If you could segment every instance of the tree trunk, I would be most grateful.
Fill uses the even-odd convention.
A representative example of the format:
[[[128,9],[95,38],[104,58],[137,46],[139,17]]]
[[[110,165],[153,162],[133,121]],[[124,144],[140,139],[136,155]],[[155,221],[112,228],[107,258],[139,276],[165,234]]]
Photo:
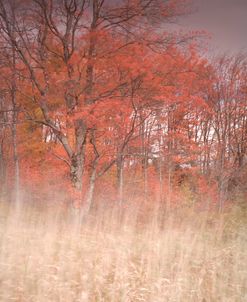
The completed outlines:
[[[159,159],[159,180],[160,200],[159,199],[160,204],[163,204],[164,191],[163,188],[164,183],[163,170],[163,163],[162,152],[160,152]]]
[[[124,183],[123,166],[123,156],[121,155],[119,155],[117,161],[117,181],[118,197],[118,201],[120,206],[122,205],[123,201],[123,187]]]
[[[89,186],[85,202],[82,209],[82,213],[83,217],[87,216],[90,211],[90,210],[92,206],[94,193],[95,185],[96,180],[97,176],[96,170],[98,162],[98,158],[94,161],[93,165],[92,172],[90,177]]]
[[[95,54],[96,44],[96,40],[95,31],[97,27],[97,23],[99,16],[99,11],[98,0],[93,0],[93,5],[92,9],[93,17],[91,24],[90,31],[91,36],[90,37],[88,53],[88,60],[86,70],[86,76],[85,103],[87,104],[91,104],[92,102],[91,98],[92,96],[93,89],[94,71],[94,67],[93,58]]]
[[[143,168],[144,180],[144,197],[145,201],[147,201],[148,189],[148,165],[147,152],[145,152],[144,157],[144,164]]]
[[[80,119],[75,122],[75,134],[76,142],[75,151],[71,156],[71,169],[70,167],[71,180],[73,185],[77,190],[81,192],[82,190],[82,179],[84,171],[85,153],[86,142],[87,136],[87,127],[83,121],[83,120]]]
[[[79,154],[75,154],[72,156],[71,163],[71,170],[70,168],[71,179],[73,186],[79,191],[83,190],[82,189],[82,184],[83,170],[84,155]]]
[[[11,92],[12,112],[12,123],[11,127],[12,137],[13,152],[14,170],[14,199],[16,204],[19,204],[20,200],[20,176],[19,161],[17,143],[17,133],[18,111],[16,100],[16,64],[15,51],[13,47],[12,52],[12,65],[13,63],[12,69],[13,67],[12,74]]]
[[[13,152],[14,170],[14,199],[16,204],[18,204],[20,201],[20,177],[19,160],[17,146],[17,134],[16,123],[17,117],[15,112],[12,114],[14,115],[13,119],[12,130],[12,136]]]
[[[148,186],[147,180],[147,176],[148,158],[148,152],[145,144],[146,134],[145,127],[145,123],[143,120],[140,128],[141,142],[141,146],[142,164],[142,171],[144,186],[144,199],[146,202],[147,198]]]
[[[168,193],[166,205],[166,210],[168,214],[169,214],[171,207],[171,202],[172,186],[172,164],[170,159],[169,157],[168,168]]]
[[[2,141],[0,143],[0,189],[1,187],[0,192],[0,196],[4,194],[4,192],[6,181],[6,165],[4,157],[3,142],[3,138]]]
[[[92,163],[92,169],[90,178],[89,182],[89,186],[84,204],[82,208],[81,217],[82,220],[83,218],[83,217],[87,216],[90,211],[91,207],[92,207],[94,191],[95,187],[95,183],[97,178],[97,167],[99,159],[99,157],[100,157],[96,146],[95,135],[94,130],[91,130],[90,133],[91,135],[90,140],[90,144],[92,145],[95,156],[95,157]]]

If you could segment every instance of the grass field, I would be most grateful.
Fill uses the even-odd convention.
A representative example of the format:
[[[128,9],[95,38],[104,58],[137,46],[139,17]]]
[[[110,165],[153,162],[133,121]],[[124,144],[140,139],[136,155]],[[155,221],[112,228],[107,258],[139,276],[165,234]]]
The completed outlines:
[[[157,210],[151,213],[145,223],[141,223],[136,209],[127,210],[120,216],[116,210],[98,210],[79,226],[75,222],[73,215],[54,208],[29,205],[22,206],[18,211],[1,201],[0,206],[0,301],[47,302],[119,301],[126,302],[143,301],[154,302],[177,301],[188,302],[209,301],[236,302],[247,301],[247,248],[246,211],[237,209],[221,215],[203,212],[195,213],[188,209],[161,219]]]

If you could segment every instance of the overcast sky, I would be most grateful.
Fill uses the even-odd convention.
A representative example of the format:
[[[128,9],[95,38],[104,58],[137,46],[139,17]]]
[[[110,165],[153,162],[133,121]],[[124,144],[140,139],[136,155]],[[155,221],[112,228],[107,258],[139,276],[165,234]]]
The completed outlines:
[[[247,54],[247,0],[194,0],[197,8],[197,12],[185,18],[183,18],[181,26],[196,29],[204,29],[208,31],[212,34],[212,40],[210,44],[211,51],[218,51],[220,50],[224,52],[241,51],[245,51]]]

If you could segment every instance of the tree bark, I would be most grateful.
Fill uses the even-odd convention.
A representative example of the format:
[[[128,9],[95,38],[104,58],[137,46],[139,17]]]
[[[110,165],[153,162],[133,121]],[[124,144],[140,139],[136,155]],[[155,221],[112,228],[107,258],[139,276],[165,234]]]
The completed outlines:
[[[124,193],[123,189],[124,183],[124,179],[123,166],[124,162],[122,154],[120,154],[118,155],[117,164],[117,184],[118,196],[118,200],[120,207],[123,203],[123,197]]]
[[[0,189],[0,196],[4,194],[4,192],[6,181],[6,164],[4,156],[4,148],[3,139],[1,139],[0,144]]]

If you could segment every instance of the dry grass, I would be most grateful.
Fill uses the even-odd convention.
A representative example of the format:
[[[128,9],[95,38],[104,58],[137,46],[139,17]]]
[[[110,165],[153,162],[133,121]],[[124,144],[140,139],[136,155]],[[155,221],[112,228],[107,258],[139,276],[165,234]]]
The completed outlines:
[[[247,237],[244,219],[239,219],[239,213],[229,213],[218,217],[204,213],[196,214],[185,210],[182,215],[171,215],[160,228],[158,216],[154,214],[146,225],[137,224],[137,211],[127,211],[121,218],[114,210],[102,211],[93,215],[79,227],[73,223],[73,215],[66,215],[61,211],[51,209],[47,210],[31,206],[25,206],[17,213],[4,203],[0,203],[0,249],[0,301],[46,302],[121,301],[125,302],[144,301],[154,302],[177,301],[225,301],[247,301],[246,283],[247,245]]]

